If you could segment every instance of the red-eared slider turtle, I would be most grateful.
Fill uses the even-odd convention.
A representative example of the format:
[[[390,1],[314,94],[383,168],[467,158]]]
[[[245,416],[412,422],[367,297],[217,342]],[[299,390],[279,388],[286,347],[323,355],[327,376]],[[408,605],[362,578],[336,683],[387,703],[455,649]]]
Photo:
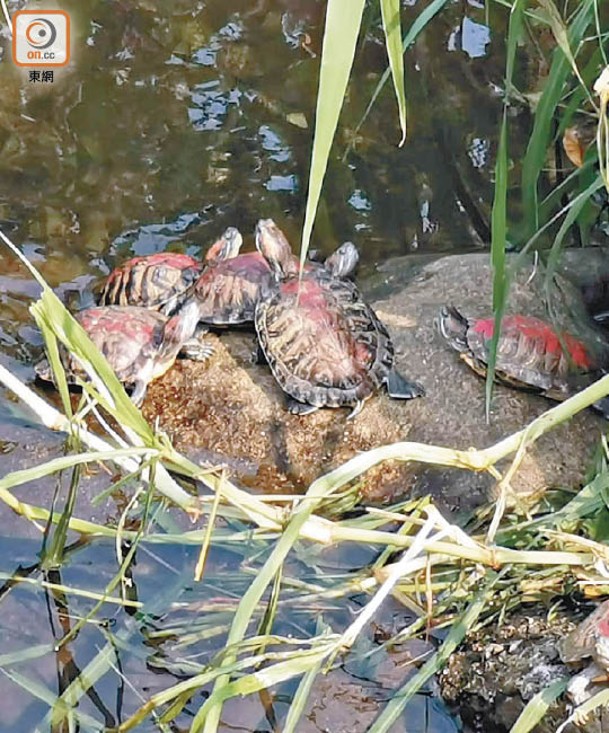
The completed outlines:
[[[501,334],[498,342],[495,374],[497,381],[511,387],[539,393],[551,399],[562,401],[591,383],[602,374],[590,352],[583,343],[568,333],[559,333],[548,323],[538,318],[524,315],[510,315],[503,318]],[[443,308],[437,323],[440,332],[452,347],[459,351],[462,359],[477,373],[482,376],[486,375],[490,344],[494,331],[494,318],[471,320],[464,318],[455,307],[449,306]],[[593,405],[595,409],[606,415],[609,404],[605,399]]]
[[[219,326],[227,326],[253,323],[255,308],[261,294],[267,292],[272,282],[272,274],[268,265],[258,252],[242,253],[228,260],[219,261],[205,269],[194,285],[194,295],[199,305],[200,321],[205,324]]]
[[[218,241],[209,248],[203,264],[189,255],[166,252],[132,258],[116,269],[109,275],[99,299],[99,305],[138,306],[160,311],[166,315],[172,315],[184,301],[194,283],[201,275],[206,265],[211,266],[220,261],[235,257],[238,253],[242,243],[241,233],[235,227],[229,227]]]
[[[143,401],[148,384],[166,372],[173,364],[182,346],[192,335],[198,321],[198,312],[195,304],[186,304],[177,314],[169,318],[161,313],[133,306],[116,306],[94,307],[78,313],[75,317],[114,370],[119,380],[125,384],[133,386],[132,399],[137,406]],[[75,358],[62,349],[62,358],[69,381],[73,383],[88,377]],[[51,382],[52,376],[49,364],[45,358],[34,367],[38,377]],[[206,356],[210,355],[212,350],[207,346]],[[199,355],[203,357],[202,349]]]
[[[255,251],[238,255],[229,259],[218,260],[205,269],[194,286],[194,294],[199,304],[200,322],[210,325],[221,326],[241,325],[253,323],[256,305],[260,298],[267,296],[274,284],[274,275],[267,261],[259,252]],[[304,269],[312,269],[324,266],[336,270],[336,276],[343,277],[338,262],[350,274],[356,266],[359,255],[353,243],[346,243],[323,264],[316,262],[307,262]],[[299,260],[291,251],[287,238],[272,219],[260,221],[259,226],[273,232],[273,236],[280,240],[284,250],[290,253],[290,267],[298,268]]]
[[[278,383],[291,398],[289,408],[292,413],[303,415],[322,407],[353,406],[352,416],[360,410],[365,400],[384,384],[391,397],[409,399],[425,394],[422,386],[406,381],[394,368],[394,349],[387,330],[361,296],[356,286],[345,277],[353,266],[354,247],[349,243],[323,266],[307,269],[301,277],[283,238],[277,235],[276,227],[269,220],[258,223],[256,242],[259,251],[267,260],[275,276],[275,283],[270,295],[260,300],[256,309],[255,323],[260,345]]]
[[[559,646],[559,650],[562,661],[568,664],[591,660],[590,665],[570,681],[567,691],[572,700],[578,705],[585,701],[592,694],[588,689],[592,683],[600,681],[609,682],[609,601],[605,601],[575,629],[563,639]]]

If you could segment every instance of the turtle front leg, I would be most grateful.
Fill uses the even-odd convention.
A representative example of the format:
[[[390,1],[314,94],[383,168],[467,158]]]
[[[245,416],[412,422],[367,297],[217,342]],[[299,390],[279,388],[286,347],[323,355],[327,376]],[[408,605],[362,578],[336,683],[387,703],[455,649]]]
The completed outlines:
[[[351,411],[347,417],[347,420],[350,420],[357,416],[361,411],[363,407],[364,403],[364,401],[358,401],[354,406]]]
[[[180,356],[186,358],[199,362],[206,362],[214,353],[215,349],[213,345],[199,340],[197,337],[193,337],[183,344],[180,351]]]
[[[215,350],[214,346],[204,341],[204,336],[209,332],[209,328],[199,323],[196,328],[195,334],[183,344],[180,350],[180,357],[190,359],[199,362],[205,362],[212,356]]]
[[[312,413],[318,410],[319,408],[313,405],[307,403],[303,403],[296,400],[292,398],[287,398],[287,407],[290,413],[301,416],[307,415]]]

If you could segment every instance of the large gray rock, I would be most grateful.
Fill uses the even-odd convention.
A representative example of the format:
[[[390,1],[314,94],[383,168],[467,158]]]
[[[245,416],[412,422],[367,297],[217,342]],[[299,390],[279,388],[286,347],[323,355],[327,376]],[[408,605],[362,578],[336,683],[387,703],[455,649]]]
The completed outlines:
[[[302,418],[286,413],[282,395],[266,367],[251,364],[255,340],[250,334],[223,334],[209,366],[184,361],[151,388],[145,415],[159,418],[161,427],[171,434],[179,448],[206,460],[231,467],[235,478],[258,491],[301,491],[310,481],[361,451],[404,439],[462,449],[486,447],[518,430],[553,405],[547,399],[497,386],[488,425],[485,419],[484,382],[469,369],[435,331],[432,323],[443,303],[454,303],[468,316],[490,315],[492,277],[487,255],[448,256],[413,268],[412,257],[387,263],[370,290],[375,308],[388,327],[395,341],[400,372],[425,384],[427,397],[411,401],[392,400],[382,393],[368,401],[356,419],[346,421],[347,411],[326,409]],[[548,487],[579,485],[606,422],[589,411],[543,436],[527,453],[512,485],[516,492],[535,496]],[[385,501],[401,496],[431,492],[448,508],[471,508],[493,494],[495,480],[488,475],[392,462],[373,469],[363,480],[360,488],[368,500]],[[509,311],[546,316],[544,272],[531,264],[520,271],[511,288]],[[549,291],[559,322],[598,347],[598,334],[584,322],[576,291],[563,279]]]

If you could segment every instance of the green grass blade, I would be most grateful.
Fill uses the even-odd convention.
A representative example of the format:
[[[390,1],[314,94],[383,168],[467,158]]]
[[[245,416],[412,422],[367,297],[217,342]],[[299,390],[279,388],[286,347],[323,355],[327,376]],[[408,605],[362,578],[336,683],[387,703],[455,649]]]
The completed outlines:
[[[105,453],[95,452],[82,453],[53,459],[47,462],[31,468],[11,472],[0,479],[0,490],[10,489],[28,482],[34,481],[54,473],[68,469],[81,464],[110,461],[118,457],[147,456],[155,455],[159,452],[151,448],[134,447],[126,449],[119,449]]]
[[[573,72],[584,89],[587,91],[590,98],[589,92],[582,78],[570,45],[567,28],[553,0],[538,0],[539,4],[546,11],[551,29],[557,44],[562,51],[569,63]]]
[[[404,53],[415,41],[418,36],[426,27],[431,20],[442,10],[449,0],[433,0],[420,14],[413,23],[404,37],[402,44],[402,52]],[[391,69],[386,69],[382,75],[362,116],[355,129],[356,134],[360,129],[368,117],[375,103],[388,80],[391,73]]]
[[[298,723],[303,713],[314,682],[322,667],[323,660],[321,660],[305,673],[294,695],[283,726],[283,733],[296,733]],[[320,633],[320,623],[318,620],[318,627],[317,632]],[[326,632],[330,632],[329,626],[325,628]]]
[[[527,0],[515,0],[510,16],[507,41],[506,74],[506,91],[495,170],[495,190],[491,222],[491,260],[493,272],[493,308],[495,319],[494,334],[490,344],[486,387],[486,419],[489,421],[499,335],[509,287],[509,281],[505,264],[505,252],[507,240],[507,202],[509,161],[508,156],[508,108],[518,44],[522,37],[523,17]]]
[[[570,202],[570,206],[564,220],[559,229],[554,240],[547,263],[546,282],[547,287],[558,265],[565,238],[568,232],[575,222],[580,212],[588,203],[593,194],[604,186],[604,182],[599,174],[596,179]]]
[[[59,567],[63,563],[64,550],[67,544],[67,538],[69,527],[69,523],[73,513],[78,489],[82,476],[82,464],[76,464],[71,470],[70,483],[68,493],[63,510],[56,525],[49,519],[45,532],[45,541],[41,553],[41,568],[46,570]],[[51,539],[48,548],[46,540],[51,534]],[[52,527],[55,527],[55,531],[51,533]],[[57,481],[60,482],[60,476]],[[74,449],[78,450],[78,446]]]
[[[495,192],[492,213],[492,219],[491,260],[493,272],[493,310],[495,318],[494,332],[489,349],[488,367],[486,381],[486,420],[490,421],[490,411],[495,372],[498,342],[509,286],[508,278],[505,265],[505,250],[507,238],[507,187],[508,165],[507,142],[507,113],[504,109],[500,135],[495,172]]]
[[[547,149],[552,138],[552,129],[554,114],[562,98],[566,81],[571,70],[571,65],[561,49],[557,48],[554,53],[552,65],[536,110],[533,130],[530,136],[523,161],[521,190],[524,215],[525,237],[530,238],[537,230],[539,225],[538,198],[538,183],[540,175],[545,166]],[[594,22],[594,0],[583,0],[575,17],[569,27],[569,44],[571,48],[578,46],[590,24]]]
[[[305,262],[329,157],[353,62],[364,6],[366,0],[328,0],[321,59],[320,75],[314,136],[301,250],[301,264]]]
[[[66,376],[60,356],[58,342],[53,331],[48,326],[44,319],[36,320],[41,331],[45,344],[45,352],[55,378],[57,389],[60,395],[64,412],[67,417],[71,418],[73,414],[68,385]],[[33,309],[29,310],[34,315]]]
[[[399,119],[402,135],[399,145],[403,145],[406,138],[406,101],[404,85],[404,62],[402,46],[400,15],[400,0],[380,0],[382,18],[388,58],[398,105]]]

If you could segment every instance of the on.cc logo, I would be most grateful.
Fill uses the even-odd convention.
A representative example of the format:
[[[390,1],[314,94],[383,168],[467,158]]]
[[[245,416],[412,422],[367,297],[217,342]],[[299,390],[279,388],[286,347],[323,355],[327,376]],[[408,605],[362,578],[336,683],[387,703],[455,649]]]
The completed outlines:
[[[68,63],[70,54],[70,17],[65,11],[44,9],[16,11],[13,15],[13,61],[17,66],[28,67],[59,67],[64,66]]]

